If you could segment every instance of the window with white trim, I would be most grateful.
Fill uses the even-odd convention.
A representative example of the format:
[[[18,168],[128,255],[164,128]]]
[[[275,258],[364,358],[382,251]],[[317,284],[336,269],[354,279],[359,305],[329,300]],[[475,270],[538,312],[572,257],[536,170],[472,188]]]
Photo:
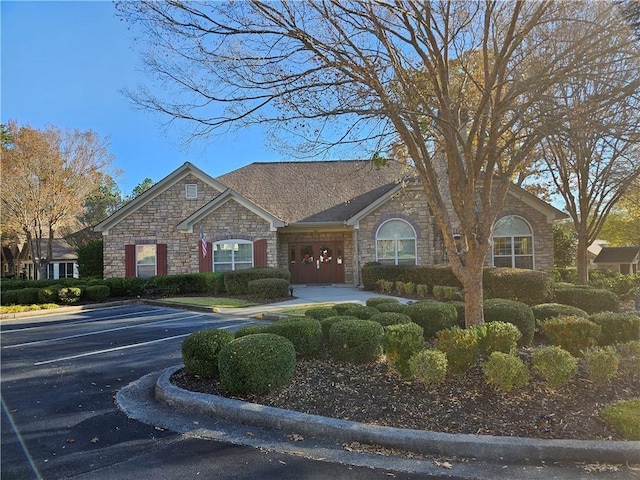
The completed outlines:
[[[376,233],[376,260],[382,264],[391,265],[416,265],[417,258],[416,249],[416,234],[414,228],[407,221],[400,219],[393,219],[385,222],[379,227]]]
[[[493,265],[496,267],[502,267],[534,269],[533,235],[531,227],[523,218],[514,215],[511,215],[500,218],[496,223],[493,229]]]
[[[213,271],[220,272],[244,269],[253,267],[253,242],[245,240],[224,240],[212,244],[213,256]]]
[[[136,246],[136,277],[147,278],[156,275],[157,269],[157,255],[156,244],[140,244]]]
[[[186,199],[197,199],[198,195],[197,188],[197,184],[186,184],[185,187],[185,195]]]

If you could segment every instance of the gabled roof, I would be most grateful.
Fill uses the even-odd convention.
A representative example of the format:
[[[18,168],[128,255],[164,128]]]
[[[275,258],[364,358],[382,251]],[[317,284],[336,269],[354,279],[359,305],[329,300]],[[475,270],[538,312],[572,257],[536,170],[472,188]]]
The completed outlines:
[[[640,246],[628,246],[626,247],[602,247],[601,251],[594,260],[594,263],[633,263],[638,262],[640,255]]]
[[[177,225],[177,230],[192,233],[194,224],[201,220],[211,213],[219,208],[232,199],[265,220],[270,223],[271,230],[274,231],[279,227],[285,226],[285,223],[257,205],[230,189],[227,189],[220,195],[199,209],[183,221]]]
[[[185,162],[182,166],[154,185],[148,190],[116,211],[106,219],[94,227],[94,231],[103,232],[107,231],[135,211],[152,200],[175,184],[178,181],[190,174],[210,185],[218,191],[222,192],[227,188],[216,180],[199,169],[189,162]]]
[[[64,238],[54,238],[52,241],[52,256],[48,261],[72,261],[78,258],[77,252]],[[35,244],[36,240],[32,240],[30,246],[28,243],[24,243],[21,248],[19,258],[22,261],[26,261],[30,254],[35,261],[39,259],[36,255],[36,251]],[[44,255],[46,255],[47,249],[48,238],[41,238],[41,250]]]
[[[405,172],[400,164],[393,162],[379,169],[374,168],[370,161],[349,160],[345,161],[283,162],[254,163],[218,177],[217,180],[287,223],[344,222],[378,198],[396,187]]]

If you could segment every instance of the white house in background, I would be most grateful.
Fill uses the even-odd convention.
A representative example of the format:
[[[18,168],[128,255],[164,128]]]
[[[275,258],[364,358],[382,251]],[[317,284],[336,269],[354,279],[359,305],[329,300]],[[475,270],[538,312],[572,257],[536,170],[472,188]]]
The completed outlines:
[[[46,275],[46,279],[79,278],[78,257],[76,250],[63,238],[56,238],[52,240],[52,257],[48,264]],[[37,251],[33,241],[31,246],[25,242],[20,247],[17,278],[38,280],[38,271],[35,266],[39,259],[32,256],[32,252]],[[46,247],[48,239],[42,239],[42,249],[46,251]]]

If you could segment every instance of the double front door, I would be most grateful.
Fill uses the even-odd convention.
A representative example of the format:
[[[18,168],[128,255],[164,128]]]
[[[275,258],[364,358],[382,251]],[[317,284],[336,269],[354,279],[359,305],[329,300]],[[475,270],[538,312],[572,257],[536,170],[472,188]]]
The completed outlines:
[[[343,242],[306,242],[304,243],[293,243],[289,245],[289,266],[291,274],[291,284],[299,284],[338,283],[344,283],[344,261]]]

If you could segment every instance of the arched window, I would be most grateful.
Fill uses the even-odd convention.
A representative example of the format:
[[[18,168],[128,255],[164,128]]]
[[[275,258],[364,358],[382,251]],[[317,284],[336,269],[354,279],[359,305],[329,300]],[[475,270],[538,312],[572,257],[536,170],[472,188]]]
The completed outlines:
[[[385,222],[379,227],[376,233],[376,258],[379,263],[390,265],[415,265],[417,257],[416,252],[416,233],[412,226],[404,220],[398,219],[393,219]]]
[[[213,271],[217,272],[224,271],[228,271],[251,268],[253,265],[253,242],[245,240],[223,240],[212,244],[213,256]]]
[[[493,265],[497,267],[504,267],[534,269],[533,234],[530,225],[521,217],[511,215],[503,217],[496,222],[493,231]]]

